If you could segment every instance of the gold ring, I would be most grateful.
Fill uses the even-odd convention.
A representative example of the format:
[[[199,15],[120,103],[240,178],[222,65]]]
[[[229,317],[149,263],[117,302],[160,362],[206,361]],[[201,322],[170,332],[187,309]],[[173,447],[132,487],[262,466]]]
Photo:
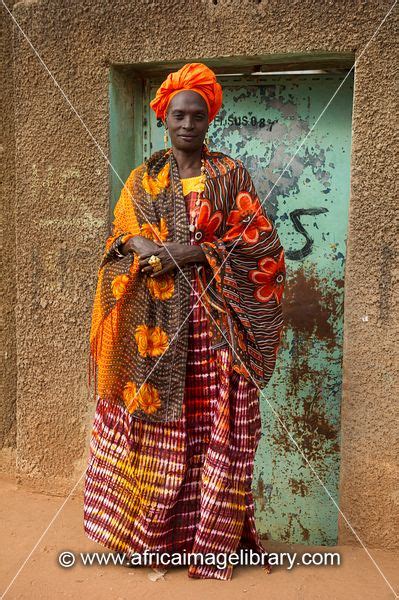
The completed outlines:
[[[162,270],[162,263],[160,259],[155,255],[151,255],[151,256],[148,261],[148,263],[152,266],[153,270],[153,272],[156,272]]]

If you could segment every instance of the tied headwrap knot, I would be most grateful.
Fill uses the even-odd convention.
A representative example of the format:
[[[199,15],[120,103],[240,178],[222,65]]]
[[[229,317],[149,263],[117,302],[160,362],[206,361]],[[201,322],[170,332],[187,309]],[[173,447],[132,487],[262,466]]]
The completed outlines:
[[[216,75],[210,68],[201,63],[188,63],[179,70],[170,74],[158,89],[154,98],[150,103],[150,107],[154,110],[156,117],[165,120],[167,109],[170,102],[174,95],[183,90],[191,90],[200,94],[206,102],[208,109],[208,123],[212,121],[218,112],[222,104],[222,87],[216,80]]]

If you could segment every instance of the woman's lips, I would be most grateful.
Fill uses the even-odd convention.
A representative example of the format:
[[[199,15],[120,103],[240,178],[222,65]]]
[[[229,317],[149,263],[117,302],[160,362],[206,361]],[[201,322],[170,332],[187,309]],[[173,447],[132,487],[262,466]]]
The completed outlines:
[[[183,138],[183,139],[190,140],[194,139],[197,136],[181,135],[179,136]]]

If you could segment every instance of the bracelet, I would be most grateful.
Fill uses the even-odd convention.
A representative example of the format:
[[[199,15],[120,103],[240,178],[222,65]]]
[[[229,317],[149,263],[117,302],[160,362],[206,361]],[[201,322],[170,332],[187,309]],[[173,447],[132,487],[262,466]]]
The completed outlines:
[[[115,255],[119,258],[123,258],[125,255],[120,252],[117,247],[114,250]]]
[[[120,245],[135,235],[127,232],[126,234],[120,234],[113,242],[104,256],[99,268],[101,268],[114,257],[121,258],[125,258],[123,257],[127,256],[120,252],[119,247]]]
[[[122,234],[117,237],[114,241],[110,250],[112,250],[115,255],[119,258],[122,258],[126,256],[124,254],[120,252],[119,247],[124,244],[127,240],[134,236],[133,234],[129,233],[125,234]]]

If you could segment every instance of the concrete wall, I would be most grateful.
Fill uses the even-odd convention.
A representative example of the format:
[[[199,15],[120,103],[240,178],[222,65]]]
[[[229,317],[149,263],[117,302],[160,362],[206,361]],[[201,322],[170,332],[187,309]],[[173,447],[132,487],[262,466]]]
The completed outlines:
[[[152,2],[120,0],[79,3],[56,0],[50,2],[26,0],[15,4],[12,12],[95,139],[87,132],[20,32],[14,31],[13,62],[9,44],[4,58],[8,69],[5,89],[7,114],[12,115],[12,80],[14,76],[15,122],[7,121],[5,144],[8,167],[3,182],[3,214],[7,227],[4,252],[7,344],[4,445],[13,448],[13,406],[17,405],[17,473],[20,480],[35,488],[58,494],[70,490],[83,474],[94,405],[87,400],[86,371],[90,314],[97,268],[108,227],[109,180],[107,162],[101,152],[108,153],[108,64],[212,59],[223,56],[281,55],[287,53],[353,52],[358,57],[393,2],[319,2],[315,0],[243,2],[226,1]],[[399,515],[398,467],[397,410],[394,390],[397,362],[394,322],[398,315],[393,262],[395,253],[394,222],[395,195],[394,118],[395,40],[398,20],[392,13],[356,65],[351,198],[345,289],[344,388],[342,410],[342,456],[340,506],[366,545],[392,547],[399,545],[395,524]],[[356,539],[341,521],[340,542]],[[13,126],[15,130],[15,192],[13,173]],[[17,253],[12,240],[15,226]],[[10,21],[4,8],[2,18]]]

